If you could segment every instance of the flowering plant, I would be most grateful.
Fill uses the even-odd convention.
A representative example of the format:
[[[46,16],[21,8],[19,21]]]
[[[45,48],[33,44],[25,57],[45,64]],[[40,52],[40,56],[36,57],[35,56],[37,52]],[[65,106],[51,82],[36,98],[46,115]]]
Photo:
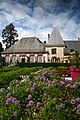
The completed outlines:
[[[61,77],[58,79],[59,78],[54,78],[55,72],[54,70],[47,70],[47,72],[44,68],[44,71],[42,70],[36,74],[31,74],[31,76],[23,76],[21,81],[19,80],[13,80],[7,89],[1,88],[0,91],[0,120],[6,119],[13,120],[11,119],[23,120],[27,120],[25,119],[32,120],[39,120],[37,119],[42,120],[40,119],[47,120],[66,120],[68,119],[73,120],[78,120],[80,117],[80,82],[75,81],[65,80]]]

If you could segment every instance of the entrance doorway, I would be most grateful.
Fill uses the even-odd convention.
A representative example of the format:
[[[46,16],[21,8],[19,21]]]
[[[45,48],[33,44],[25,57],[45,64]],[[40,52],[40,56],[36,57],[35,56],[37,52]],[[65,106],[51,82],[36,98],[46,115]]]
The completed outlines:
[[[25,58],[22,58],[22,62],[25,62]]]

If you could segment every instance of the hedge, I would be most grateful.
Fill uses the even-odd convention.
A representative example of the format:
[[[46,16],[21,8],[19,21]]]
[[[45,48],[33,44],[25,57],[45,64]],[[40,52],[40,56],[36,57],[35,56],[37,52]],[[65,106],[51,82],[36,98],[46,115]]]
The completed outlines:
[[[42,66],[43,68],[48,67],[52,67],[56,68],[60,66],[66,67],[70,67],[70,63],[18,63],[17,65],[20,67],[33,67]]]

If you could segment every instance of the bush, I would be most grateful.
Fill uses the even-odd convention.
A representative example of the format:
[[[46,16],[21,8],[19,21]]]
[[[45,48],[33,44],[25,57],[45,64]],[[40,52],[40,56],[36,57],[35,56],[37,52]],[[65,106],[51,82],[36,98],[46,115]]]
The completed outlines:
[[[14,67],[8,67],[4,69],[4,68],[1,70],[5,72],[1,72],[0,77],[0,87],[3,87],[1,86],[6,87],[7,87],[11,81],[16,79],[20,79],[20,76],[23,75],[28,75],[32,72],[34,72],[40,69],[42,67],[34,67],[30,68],[22,67],[24,68]]]
[[[35,73],[30,75],[30,78],[28,75],[23,77],[23,79],[21,80],[16,80],[11,81],[10,86],[6,89],[1,89],[0,92],[0,120],[6,119],[11,120],[16,120],[14,119],[21,120],[61,120],[68,120],[66,119],[73,120],[79,120],[80,118],[80,92],[79,87],[80,89],[80,84],[79,79],[77,83],[77,81],[72,81],[66,80],[66,81],[60,77],[58,80],[58,78],[53,79],[55,74],[55,72],[53,72],[53,70],[46,71],[46,69],[44,69],[44,73],[42,69],[41,72],[36,74]]]
[[[20,67],[34,67],[41,66],[45,68],[50,67],[52,67],[56,68],[60,66],[69,67],[70,67],[70,63],[18,63],[17,65]]]

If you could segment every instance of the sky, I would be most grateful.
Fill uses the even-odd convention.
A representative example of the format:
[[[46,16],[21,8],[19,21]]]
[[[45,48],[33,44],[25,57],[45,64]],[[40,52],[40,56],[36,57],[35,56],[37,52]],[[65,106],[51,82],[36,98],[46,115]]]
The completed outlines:
[[[80,36],[80,0],[0,0],[0,42],[2,42],[2,31],[5,27],[11,23],[13,23],[14,26],[17,31],[18,35],[18,39],[20,39],[23,37],[38,37],[42,42],[45,41],[47,42],[48,38],[48,34],[51,34],[52,31],[55,26],[58,28],[63,38],[63,40],[77,40]]]

